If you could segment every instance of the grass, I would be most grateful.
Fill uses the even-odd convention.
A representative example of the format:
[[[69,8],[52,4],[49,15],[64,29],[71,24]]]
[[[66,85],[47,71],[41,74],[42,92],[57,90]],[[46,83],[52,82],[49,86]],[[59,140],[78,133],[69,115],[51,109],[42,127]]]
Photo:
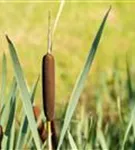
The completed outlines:
[[[91,5],[91,3],[86,3],[82,4],[78,3],[65,3],[64,10],[60,18],[56,31],[54,43],[54,47],[53,51],[56,57],[56,68],[57,66],[56,75],[57,81],[56,85],[57,93],[56,98],[58,103],[62,103],[63,99],[68,99],[69,94],[72,90],[75,80],[82,66],[84,61],[87,54],[87,50],[91,43],[99,24],[101,19],[104,14],[104,10],[109,7],[110,3],[101,3],[103,4],[96,3]],[[27,79],[29,85],[32,86],[34,80],[38,75],[41,71],[41,59],[46,50],[47,19],[48,9],[52,10],[52,19],[54,20],[57,11],[60,3],[50,3],[40,4],[30,3],[19,4],[11,3],[9,4],[0,4],[2,13],[0,18],[1,28],[0,32],[3,36],[6,32],[15,41],[18,48],[18,53],[23,65],[24,74]],[[101,71],[107,71],[109,74],[113,65],[113,61],[116,53],[121,60],[120,65],[123,70],[124,68],[125,58],[125,53],[128,51],[132,56],[131,60],[134,60],[134,22],[134,18],[129,16],[134,12],[134,4],[119,4],[111,3],[113,8],[109,18],[108,24],[106,28],[106,33],[103,38],[104,42],[100,46],[100,51],[98,52],[97,59],[93,66],[92,77],[89,79],[91,83],[88,88],[95,88],[97,68],[101,68]],[[5,51],[5,52],[9,60],[9,56],[5,39],[1,35],[1,43],[0,47],[1,51]],[[36,100],[40,104],[41,96],[41,86],[37,88]],[[8,67],[8,72],[14,73],[9,62]],[[73,22],[72,26],[69,26],[69,22]],[[68,57],[67,62],[63,61]],[[2,54],[1,52],[0,57],[2,60]],[[68,69],[68,75],[65,73]],[[10,74],[8,74],[8,78],[10,79]],[[120,45],[124,45],[122,49]],[[31,70],[27,69],[31,67]],[[14,16],[14,19],[11,18]],[[8,19],[4,19],[8,17]],[[39,84],[41,85],[41,81]]]
[[[114,19],[108,19],[108,21],[105,32],[99,46],[100,50],[96,58],[98,60],[94,64],[92,72],[98,71],[91,74],[91,79],[89,79],[88,73],[90,69],[102,32],[106,18],[105,17],[92,45],[91,51],[88,53],[85,49],[87,49],[87,44],[88,37],[81,37],[82,33],[87,33],[87,24],[89,12],[83,22],[78,23],[78,26],[74,24],[68,28],[68,38],[64,39],[67,32],[60,24],[56,32],[60,30],[65,31],[55,35],[55,42],[61,43],[63,44],[59,44],[62,50],[54,51],[57,63],[56,66],[58,70],[56,74],[58,78],[56,86],[57,91],[62,91],[58,87],[61,85],[67,87],[63,90],[71,91],[73,86],[73,80],[76,76],[78,72],[71,66],[76,65],[76,70],[81,68],[83,63],[79,58],[84,59],[87,52],[87,57],[86,62],[76,83],[68,103],[66,100],[68,96],[67,91],[65,97],[63,98],[64,91],[60,96],[56,95],[57,103],[63,103],[65,104],[63,108],[59,107],[58,115],[56,114],[57,131],[58,133],[59,141],[57,149],[101,149],[134,149],[135,144],[134,103],[134,82],[133,78],[134,74],[132,67],[133,62],[130,53],[132,50],[128,53],[127,58],[122,55],[120,56],[115,54],[114,60],[111,60],[111,69],[107,72],[103,72],[104,68],[110,64],[103,66],[104,63],[108,62],[110,58],[106,58],[107,56],[104,52],[104,46],[106,51],[110,46],[109,43],[110,38],[109,34],[110,26],[113,30],[115,19],[111,15],[117,14],[115,17],[120,15],[121,9],[125,9],[128,13],[130,4],[125,6],[114,4],[116,10],[118,6],[119,13],[116,11],[112,11],[110,17]],[[0,110],[1,116],[1,120],[0,124],[3,126],[4,136],[2,142],[2,148],[6,149],[20,148],[41,149],[48,148],[46,142],[42,144],[40,135],[37,130],[38,126],[36,121],[34,118],[35,115],[33,111],[33,100],[36,105],[42,101],[38,98],[41,101],[36,102],[35,92],[39,93],[40,85],[36,91],[39,78],[35,82],[32,89],[31,82],[35,76],[32,74],[30,75],[34,77],[29,80],[30,76],[28,78],[28,84],[24,75],[26,69],[31,67],[24,65],[22,60],[21,64],[18,57],[22,52],[27,59],[26,63],[30,62],[30,57],[27,52],[29,47],[28,45],[29,39],[24,46],[16,39],[17,43],[17,51],[11,41],[7,36],[10,54],[13,64],[13,69],[10,75],[15,74],[15,79],[13,76],[11,89],[6,87],[10,83],[7,83],[8,79],[7,73],[11,70],[11,66],[7,51],[4,52],[7,54],[3,54],[1,92],[0,96],[2,104]],[[65,13],[70,22],[78,17],[81,18],[78,11],[75,17],[72,13],[77,9],[83,10],[88,11],[90,9],[95,7],[84,4],[83,5],[68,3],[65,8]],[[44,41],[38,31],[42,29],[34,30],[33,26],[31,26],[30,30],[38,33],[40,36],[36,39],[34,44],[38,46],[32,46],[36,49],[43,45]],[[23,9],[31,6],[31,10],[40,8],[41,13],[43,8],[40,4],[36,6],[33,4],[27,6],[23,4],[21,9]],[[116,42],[111,48],[113,49],[120,44],[124,40],[115,38]],[[94,16],[95,23],[99,21],[100,15],[97,13],[90,16],[90,18]],[[97,27],[96,23],[93,28],[91,26],[91,37],[95,32]],[[2,3],[2,8],[7,7],[16,7],[20,4],[9,4],[9,6],[5,6]],[[41,106],[41,113],[39,118],[46,122],[46,120],[43,114]],[[129,42],[123,44],[123,48],[126,52],[130,45],[126,46]],[[107,5],[103,3],[100,8],[95,6],[96,12]],[[61,56],[65,56],[66,59],[69,53],[69,59],[61,60]],[[33,64],[35,70],[40,72],[39,67]],[[116,38],[119,32],[122,33],[123,29],[120,28],[116,34]],[[63,42],[59,41],[59,36],[63,36]],[[36,42],[40,39],[42,44],[39,46]],[[77,50],[82,48],[84,50],[83,54]],[[38,61],[37,55],[33,57],[34,61]],[[56,6],[50,3],[48,5],[50,8]],[[71,15],[69,15],[68,8],[71,8]],[[74,74],[71,78],[69,77],[73,70]],[[85,25],[85,32],[81,30]],[[7,61],[10,67],[7,70],[7,65]],[[79,42],[84,38],[84,43]],[[98,57],[104,56],[104,60]],[[64,48],[69,49],[66,53]],[[61,75],[61,70],[63,68],[63,74]],[[85,82],[87,75],[88,77],[87,82]],[[108,56],[112,54],[110,50]],[[36,27],[36,18],[34,21]],[[131,34],[124,32],[125,36],[127,34]],[[84,15],[82,10],[81,16]],[[61,16],[62,20],[66,19]],[[111,34],[115,34],[112,30]],[[27,48],[26,52],[23,48]],[[70,69],[68,72],[68,64]],[[86,83],[85,89],[84,87],[84,83]],[[33,37],[31,42],[34,42]],[[112,24],[108,25],[110,21]],[[19,100],[21,100],[21,106],[19,101]],[[102,43],[108,43],[105,45]],[[21,48],[23,51],[19,51]],[[59,101],[65,99],[65,101]],[[58,76],[60,74],[60,79]],[[83,87],[84,90],[82,94]],[[76,110],[77,103],[78,106]],[[116,53],[120,54],[121,52]]]
[[[32,106],[33,95],[35,91],[35,89],[31,96],[30,94],[23,74],[23,71],[17,55],[17,53],[14,45],[7,35],[6,34],[7,43],[8,41],[9,50],[12,61],[14,71],[15,79],[14,81],[13,79],[13,90],[11,90],[11,95],[7,101],[7,105],[5,100],[4,102],[2,98],[1,117],[3,122],[1,123],[1,127],[4,128],[5,126],[4,133],[4,137],[1,144],[3,149],[26,148],[31,148],[41,149],[41,146],[42,147],[40,138],[42,135],[42,133],[39,134],[37,128],[37,124],[35,121],[35,115],[33,111],[33,104]],[[94,40],[91,49],[89,53],[85,64],[77,81],[73,90],[73,92],[71,95],[70,101],[68,105],[60,137],[57,149],[59,150],[60,149],[70,122],[77,104],[84,85],[84,81],[85,81],[92,64],[98,45],[100,40],[105,23],[109,13],[110,9],[109,10],[106,14]],[[17,98],[16,93],[17,87],[18,86],[19,91],[21,96],[22,104],[25,114],[21,114],[22,120],[23,121],[21,126],[20,127],[20,131],[18,138],[15,135],[15,131],[16,129],[15,124],[16,120],[15,118]],[[21,143],[23,139],[24,141],[24,136],[29,133],[27,129],[28,124],[32,135],[28,143],[24,143],[20,145],[20,141]],[[4,54],[3,57],[3,66],[2,64],[3,70],[4,84],[5,84],[6,76],[6,58]],[[51,130],[49,121],[48,130],[49,128],[48,133],[49,147],[47,147],[51,150],[52,148],[50,140],[51,140],[51,136],[50,132]],[[4,98],[5,85],[4,86],[2,84],[2,95]],[[8,113],[6,125],[6,128],[4,123],[6,120],[5,118]],[[71,135],[69,132],[69,138],[71,142]],[[25,126],[25,132],[22,131]],[[37,83],[37,81],[35,85],[36,87]],[[19,139],[16,141],[14,139]],[[72,142],[73,144],[73,139]],[[16,145],[17,142],[17,147]],[[44,142],[43,145],[44,147]]]

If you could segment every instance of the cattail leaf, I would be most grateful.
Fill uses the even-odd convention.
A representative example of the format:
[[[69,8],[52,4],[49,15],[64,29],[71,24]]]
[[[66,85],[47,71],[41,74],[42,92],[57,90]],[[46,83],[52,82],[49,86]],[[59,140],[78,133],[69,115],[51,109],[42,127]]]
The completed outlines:
[[[0,97],[0,104],[1,102],[0,106],[0,110],[3,108],[4,104],[4,100],[6,87],[7,73],[7,65],[6,56],[7,55],[3,54],[2,65],[2,77],[1,84]]]
[[[45,123],[46,122],[46,119],[44,115],[44,111],[42,110],[40,116],[38,117],[38,120],[37,120],[37,126],[41,120]],[[27,134],[24,143],[26,143],[27,145],[31,145],[32,142],[33,142],[33,139],[32,136],[28,139],[28,136],[29,134]],[[44,147],[47,144],[45,144],[46,143],[46,141],[44,142],[44,144],[42,144],[42,148],[41,149],[44,150],[45,148]],[[28,140],[27,139],[28,139]]]
[[[46,149],[47,143],[46,141],[45,141],[42,146],[42,150]]]
[[[20,89],[20,94],[21,92],[23,106],[28,120],[30,128],[31,129],[35,144],[36,144],[37,149],[40,149],[40,141],[37,129],[36,122],[35,120],[33,111],[32,106],[30,99],[30,95],[28,90],[26,84],[23,73],[18,57],[14,46],[10,39],[9,39],[7,35],[6,37],[8,42],[10,54],[12,59],[14,71],[15,73],[15,75],[19,89]]]
[[[134,107],[135,102],[134,97],[132,85],[131,75],[130,68],[129,64],[128,57],[126,57],[126,63],[127,77],[127,82],[128,92],[129,100],[129,104],[131,111],[131,113]],[[133,124],[133,128],[134,136],[135,138],[135,118],[132,123]]]
[[[128,89],[127,87],[128,93],[128,94],[130,102],[129,101],[130,105],[130,106],[132,110],[132,105],[133,107],[135,102],[133,96],[133,91],[131,77],[130,69],[129,65],[128,58],[126,59],[126,63],[127,77],[127,85]]]
[[[70,122],[73,114],[75,110],[77,104],[82,91],[84,86],[85,81],[88,75],[88,73],[91,67],[93,60],[95,56],[96,51],[101,37],[105,23],[111,8],[110,7],[106,14],[102,22],[100,27],[94,40],[90,51],[89,52],[88,56],[85,63],[84,67],[81,72],[77,80],[72,93],[70,98],[68,106],[65,117],[64,122],[60,136],[58,147],[57,149],[59,150],[63,141],[64,137]]]
[[[124,150],[125,144],[128,138],[129,133],[131,129],[133,123],[135,111],[135,107],[132,112],[132,114],[128,123],[128,125],[125,132],[123,142],[122,144],[122,148],[120,149]]]
[[[118,115],[121,123],[123,123],[122,115],[121,106],[121,99],[118,95],[117,99],[117,103]]]
[[[78,149],[74,140],[70,132],[68,130],[68,137],[70,145],[72,149],[73,150],[78,150]]]
[[[96,111],[98,116],[97,127],[96,133],[97,135],[97,139],[99,142],[103,150],[104,149],[108,149],[108,147],[103,133],[101,129],[102,129],[103,119],[103,106],[102,108],[103,101],[101,97],[100,98],[98,93],[100,93],[100,95],[101,95],[100,91],[97,91],[97,110]]]
[[[37,87],[39,82],[40,76],[41,75],[39,75],[35,83],[34,84],[30,93],[31,97],[30,95],[31,98],[30,99],[32,103],[33,104],[36,92]]]
[[[96,123],[94,119],[92,118],[94,117],[92,117],[88,119],[88,129],[89,127],[88,132],[87,143],[85,145],[85,149],[88,149],[88,146],[90,149],[94,149],[93,146],[95,144],[96,138]]]
[[[8,118],[10,110],[10,104],[13,97],[15,97],[17,88],[17,84],[15,79],[14,77],[11,85],[11,89],[8,97],[7,100],[7,102],[5,106],[4,105],[4,110],[2,112],[2,116],[0,122],[0,123],[4,128],[7,120],[6,119]]]
[[[19,133],[17,142],[16,147],[16,149],[22,149],[22,147],[23,143],[25,146],[24,139],[26,143],[25,137],[27,137],[27,133],[29,136],[30,131],[29,133],[28,126],[28,121],[26,116],[24,116],[21,122]],[[31,95],[30,98],[32,103],[33,103],[36,91],[39,80],[39,75],[34,85],[33,86],[32,90],[30,94]]]
[[[0,111],[0,112],[1,117],[5,108],[5,103],[4,103]],[[0,122],[0,124],[1,124],[1,123]]]
[[[15,119],[13,119],[13,122],[11,132],[9,137],[10,141],[10,146],[8,147],[12,150],[14,149],[15,137]]]
[[[133,132],[134,130],[133,134],[134,132],[134,139],[135,137],[135,120],[134,116],[135,112],[135,105],[133,109],[132,107],[132,109],[130,117],[130,121],[129,119],[128,124],[125,132],[123,141],[122,146],[122,150],[124,150],[125,144],[128,139],[129,133],[131,131],[131,127],[133,127]]]
[[[126,57],[126,62],[127,76],[127,81],[128,93],[130,101],[130,106],[131,112],[130,119],[128,123],[127,129],[126,129],[122,145],[122,150],[124,150],[124,147],[126,142],[128,138],[128,136],[132,126],[133,126],[134,136],[135,138],[135,121],[134,117],[135,111],[134,103],[133,92],[131,81],[131,73],[130,72],[128,59]]]
[[[4,134],[2,142],[2,149],[5,150],[7,149],[7,146],[8,136]]]
[[[53,27],[52,32],[52,36],[53,36],[57,27],[58,22],[61,14],[64,6],[65,0],[61,0],[60,3],[59,9],[57,13],[55,21]]]
[[[97,128],[97,132],[96,130],[97,134],[97,139],[99,142],[103,150],[108,150],[108,147],[103,133],[101,129],[102,128]]]
[[[15,113],[16,103],[15,97],[12,97],[11,103],[10,106],[10,112],[8,118],[8,122],[6,127],[5,134],[8,138],[9,136],[7,143],[7,150],[11,148],[10,147],[9,148],[11,139],[10,136],[12,127],[13,121],[15,117]]]

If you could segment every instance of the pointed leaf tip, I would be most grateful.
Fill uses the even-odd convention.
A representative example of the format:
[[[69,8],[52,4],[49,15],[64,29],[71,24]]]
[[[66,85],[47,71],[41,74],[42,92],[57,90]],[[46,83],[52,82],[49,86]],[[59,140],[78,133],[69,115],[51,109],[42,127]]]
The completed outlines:
[[[3,54],[3,59],[6,59],[6,55],[4,51]]]
[[[91,68],[92,63],[94,59],[97,49],[98,46],[101,38],[104,27],[105,24],[108,16],[111,9],[111,7],[107,10],[106,14],[105,14],[101,24],[94,39],[91,47],[88,54],[87,58],[80,74],[78,77],[78,78],[73,89],[73,91],[69,100],[69,105],[68,103],[67,109],[65,115],[63,126],[61,131],[58,145],[57,150],[60,150],[61,146],[65,136],[67,130],[70,122],[72,118],[74,112],[79,100],[80,96],[81,93],[84,87],[84,83],[86,79]]]
[[[111,4],[107,12],[106,13],[105,18],[107,18],[112,8]]]
[[[107,12],[107,17],[110,12],[112,8],[111,4]]]
[[[110,5],[109,10],[109,12],[112,8],[112,5]]]
[[[7,34],[5,34],[6,40],[7,38],[8,43],[12,44],[12,43]]]

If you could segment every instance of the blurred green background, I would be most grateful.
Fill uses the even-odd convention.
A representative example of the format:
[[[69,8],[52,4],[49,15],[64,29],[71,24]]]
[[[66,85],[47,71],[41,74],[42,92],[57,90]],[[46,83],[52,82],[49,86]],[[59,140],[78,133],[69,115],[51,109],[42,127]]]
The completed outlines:
[[[134,15],[135,11],[135,3],[119,3],[115,2],[109,3],[106,2],[102,3],[94,2],[96,3],[86,2],[66,2],[55,33],[53,47],[53,53],[55,57],[56,67],[56,104],[64,104],[68,99],[70,95],[77,77],[82,67],[87,56],[88,52],[98,28],[103,18],[105,13],[108,9],[111,4],[112,9],[108,18],[102,38],[100,44],[98,48],[98,52],[94,61],[92,69],[89,77],[86,83],[85,89],[83,93],[81,98],[87,100],[91,98],[93,92],[98,88],[97,86],[100,72],[107,72],[107,78],[111,78],[111,73],[114,63],[115,57],[117,57],[119,61],[119,65],[122,71],[124,77],[125,63],[125,57],[128,52],[130,56],[130,60],[134,63],[135,55],[135,19]],[[52,2],[37,3],[27,2],[25,3],[0,3],[0,42],[1,40],[0,49],[1,49],[0,56],[0,60],[2,60],[2,55],[4,51],[7,57],[8,69],[8,78],[9,84],[12,78],[13,72],[11,61],[7,45],[5,38],[5,34],[8,34],[11,39],[14,43],[16,47],[24,72],[26,78],[30,89],[39,75],[41,75],[41,63],[43,55],[46,53],[47,47],[47,29],[48,11],[51,10],[52,14],[52,22],[54,22],[59,6],[58,2]],[[41,77],[40,79],[40,83],[37,90],[36,99],[37,103],[41,104]]]

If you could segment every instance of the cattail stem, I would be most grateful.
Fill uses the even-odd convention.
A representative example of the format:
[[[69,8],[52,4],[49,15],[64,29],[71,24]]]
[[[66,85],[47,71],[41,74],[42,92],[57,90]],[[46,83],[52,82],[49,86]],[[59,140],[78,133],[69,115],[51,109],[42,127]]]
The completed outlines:
[[[49,150],[53,150],[52,145],[52,140],[51,135],[52,137],[51,128],[51,122],[49,121],[47,121],[47,125],[48,135],[48,148]]]
[[[58,142],[56,129],[55,122],[54,120],[52,121],[51,122],[51,129],[52,137],[51,135],[52,141],[53,150],[56,150],[57,148]]]
[[[48,38],[47,43],[48,41],[47,46],[47,51],[50,55],[52,51],[52,39],[51,26],[51,12],[49,10],[48,17]]]
[[[52,136],[51,123],[54,119],[54,115],[55,99],[55,63],[54,58],[52,54],[52,42],[51,35],[50,18],[50,14],[49,12],[48,21],[48,41],[47,54],[43,57],[42,64],[42,87],[43,101],[44,113],[46,117],[47,123],[48,139],[48,148],[49,150],[53,150],[52,141]]]

